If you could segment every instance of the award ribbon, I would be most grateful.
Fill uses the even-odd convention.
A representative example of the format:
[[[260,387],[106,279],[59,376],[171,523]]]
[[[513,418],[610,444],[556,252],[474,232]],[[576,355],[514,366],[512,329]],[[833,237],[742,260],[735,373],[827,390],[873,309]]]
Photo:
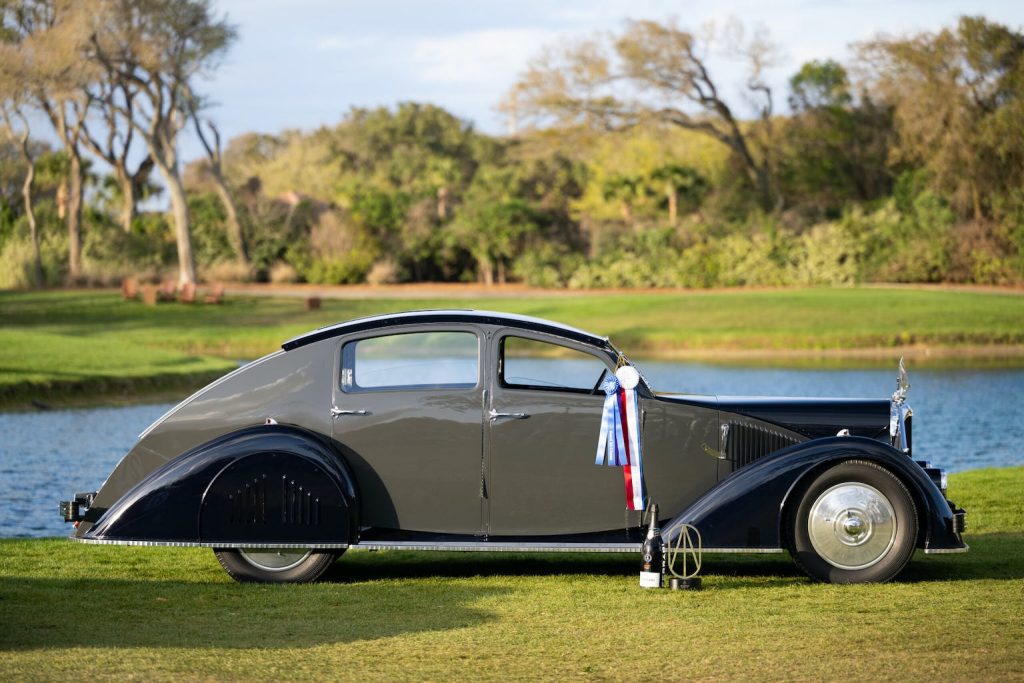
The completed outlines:
[[[616,374],[605,379],[601,386],[606,395],[595,464],[623,468],[627,510],[645,510],[645,490],[643,479],[638,397],[635,388],[639,382],[639,375],[633,367],[625,366],[617,369]]]

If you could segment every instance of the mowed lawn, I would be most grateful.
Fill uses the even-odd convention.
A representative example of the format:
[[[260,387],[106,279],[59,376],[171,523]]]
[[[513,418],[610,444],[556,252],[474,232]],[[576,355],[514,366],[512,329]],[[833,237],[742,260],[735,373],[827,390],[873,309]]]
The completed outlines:
[[[164,304],[154,307],[123,301],[117,293],[89,291],[25,293],[0,292],[0,407],[34,399],[58,402],[101,395],[126,398],[161,390],[183,394],[236,366],[239,360],[256,358],[278,348],[282,340],[320,326],[371,314],[422,308],[480,308],[539,316],[608,335],[621,349],[634,356],[690,357],[707,352],[798,350],[810,356],[821,350],[887,348],[896,356],[901,348],[914,345],[941,348],[985,347],[996,351],[1024,345],[1024,296],[1010,293],[907,289],[855,288],[747,291],[587,293],[565,297],[528,291],[520,298],[324,300],[322,310],[306,311],[300,298],[229,298],[222,306]]]
[[[632,555],[529,555],[405,552],[349,552],[315,585],[267,586],[235,584],[222,572],[209,550],[85,546],[62,540],[4,540],[0,550],[0,680],[574,680],[853,680],[1004,681],[1024,678],[1024,468],[972,471],[951,476],[950,495],[969,510],[969,554],[915,557],[899,581],[882,585],[837,586],[811,583],[797,572],[786,556],[749,557],[707,556],[703,592],[646,591],[638,587],[639,557]]]

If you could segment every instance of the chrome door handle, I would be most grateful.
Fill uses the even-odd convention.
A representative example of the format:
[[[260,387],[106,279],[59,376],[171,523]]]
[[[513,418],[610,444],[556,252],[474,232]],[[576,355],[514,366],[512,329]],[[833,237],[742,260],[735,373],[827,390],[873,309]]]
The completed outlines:
[[[363,416],[369,414],[369,412],[365,410],[358,410],[340,409],[336,407],[332,407],[330,411],[332,417],[337,417],[343,415],[358,415]]]
[[[525,413],[501,413],[491,409],[488,416],[491,421],[501,418],[520,419],[525,419],[529,417],[529,414]]]

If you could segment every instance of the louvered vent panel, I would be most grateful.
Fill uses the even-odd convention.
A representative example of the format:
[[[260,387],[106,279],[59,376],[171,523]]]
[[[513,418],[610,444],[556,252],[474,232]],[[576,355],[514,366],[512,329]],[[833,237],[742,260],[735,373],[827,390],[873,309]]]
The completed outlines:
[[[320,524],[320,501],[318,497],[314,497],[312,492],[294,480],[284,476],[281,480],[281,494],[282,498],[281,517],[281,523],[288,525],[305,525],[314,526]]]
[[[245,482],[229,497],[231,508],[230,522],[237,524],[258,524],[266,522],[266,475],[262,477],[253,478],[250,482]]]
[[[733,471],[749,464],[770,453],[798,443],[797,439],[775,430],[757,425],[742,423],[730,423],[726,448],[726,455],[731,462]]]

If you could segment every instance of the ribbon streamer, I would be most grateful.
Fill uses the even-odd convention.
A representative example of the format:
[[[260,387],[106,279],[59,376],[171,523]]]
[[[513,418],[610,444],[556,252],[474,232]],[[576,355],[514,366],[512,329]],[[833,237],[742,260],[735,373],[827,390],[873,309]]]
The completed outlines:
[[[619,467],[623,467],[626,505],[627,510],[645,510],[645,491],[642,468],[642,453],[640,437],[638,399],[635,389],[623,387],[614,375],[605,379],[601,386],[606,395],[602,417],[602,422],[595,464]]]

